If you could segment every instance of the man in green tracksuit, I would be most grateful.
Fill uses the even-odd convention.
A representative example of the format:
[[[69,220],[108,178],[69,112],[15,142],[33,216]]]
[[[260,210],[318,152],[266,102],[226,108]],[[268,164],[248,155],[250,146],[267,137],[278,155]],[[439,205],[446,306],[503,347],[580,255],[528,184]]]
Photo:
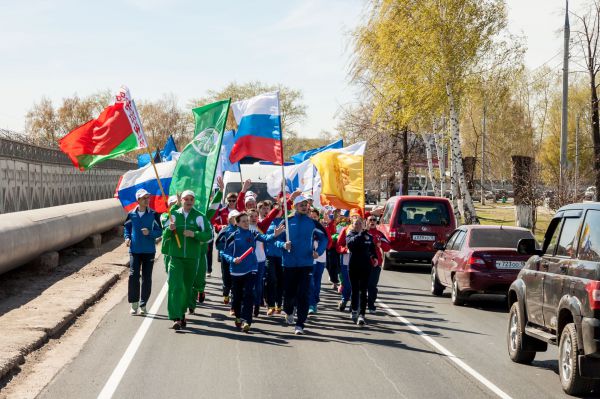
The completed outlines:
[[[162,253],[169,257],[168,276],[168,313],[169,319],[174,321],[173,330],[179,330],[186,326],[185,313],[190,301],[192,293],[192,287],[202,254],[202,243],[208,243],[212,238],[212,230],[209,219],[194,207],[195,195],[191,190],[187,190],[182,193],[182,206],[171,212],[171,218],[167,220],[164,226]],[[178,246],[175,233],[179,239],[181,246]]]
[[[201,251],[196,274],[192,287],[188,309],[190,314],[194,314],[197,303],[203,303],[205,298],[206,275],[207,265],[207,260],[208,242],[201,244],[200,252]],[[206,213],[206,217],[209,221],[209,228],[213,229],[210,221],[217,211],[222,198],[222,193],[223,189],[222,184],[222,179],[217,178],[217,182],[220,190],[213,196],[208,210]]]

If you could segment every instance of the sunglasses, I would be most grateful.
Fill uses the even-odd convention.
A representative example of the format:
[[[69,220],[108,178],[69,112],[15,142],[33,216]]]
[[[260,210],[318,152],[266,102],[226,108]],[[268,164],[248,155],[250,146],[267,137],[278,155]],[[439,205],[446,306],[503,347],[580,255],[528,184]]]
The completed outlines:
[[[226,201],[230,202],[236,202],[237,200],[237,198],[231,198]]]

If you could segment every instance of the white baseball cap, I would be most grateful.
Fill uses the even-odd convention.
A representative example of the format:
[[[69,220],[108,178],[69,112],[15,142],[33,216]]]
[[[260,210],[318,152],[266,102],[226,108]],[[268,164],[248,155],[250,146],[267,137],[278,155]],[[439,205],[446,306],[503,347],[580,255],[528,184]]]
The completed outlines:
[[[308,198],[302,195],[301,195],[297,197],[296,197],[293,202],[293,205],[296,205],[302,202],[308,201]]]
[[[177,197],[176,195],[172,195],[171,197],[170,195],[167,202],[168,206],[169,206],[173,204],[177,203]]]
[[[252,200],[256,201],[257,199],[257,197],[255,193],[251,191],[247,191],[245,197],[245,203],[246,203]]]
[[[150,193],[146,190],[142,188],[137,190],[135,196],[136,196],[136,200],[138,200],[142,197],[146,195],[150,195]]]
[[[185,190],[184,192],[183,190],[183,194],[182,192],[181,198],[184,198],[188,196],[191,196],[195,198],[195,193],[191,190]]]
[[[230,211],[228,215],[228,220],[232,218],[238,217],[237,216],[241,213],[236,210],[232,210],[234,211]]]

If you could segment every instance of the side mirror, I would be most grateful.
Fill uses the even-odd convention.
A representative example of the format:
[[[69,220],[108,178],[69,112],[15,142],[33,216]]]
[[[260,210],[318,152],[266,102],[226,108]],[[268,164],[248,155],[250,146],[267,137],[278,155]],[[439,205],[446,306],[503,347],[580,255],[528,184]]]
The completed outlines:
[[[444,251],[446,247],[444,243],[439,241],[438,241],[434,243],[433,246],[434,249],[440,251]]]
[[[536,248],[536,243],[535,239],[520,239],[517,246],[517,251],[519,254],[526,255],[541,255],[541,251]]]

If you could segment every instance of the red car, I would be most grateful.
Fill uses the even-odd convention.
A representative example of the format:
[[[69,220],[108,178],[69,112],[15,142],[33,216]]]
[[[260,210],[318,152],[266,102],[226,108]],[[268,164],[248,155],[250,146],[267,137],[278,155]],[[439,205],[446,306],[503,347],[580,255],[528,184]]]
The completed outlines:
[[[450,235],[456,228],[456,222],[450,201],[446,198],[422,196],[397,196],[389,198],[386,204],[380,222],[381,230],[390,242],[391,250],[385,254],[383,269],[387,269],[395,263],[420,262],[430,263],[436,252],[432,245],[437,241],[445,242]]]
[[[509,286],[516,278],[530,256],[517,253],[517,246],[520,239],[535,239],[531,231],[523,228],[499,226],[466,225],[456,229],[445,245],[436,241],[435,246],[438,251],[432,260],[431,283],[431,291],[433,295],[441,296],[446,287],[451,287],[452,291],[451,297],[453,305],[461,305],[466,301],[469,295],[476,293],[499,294],[507,294]]]

